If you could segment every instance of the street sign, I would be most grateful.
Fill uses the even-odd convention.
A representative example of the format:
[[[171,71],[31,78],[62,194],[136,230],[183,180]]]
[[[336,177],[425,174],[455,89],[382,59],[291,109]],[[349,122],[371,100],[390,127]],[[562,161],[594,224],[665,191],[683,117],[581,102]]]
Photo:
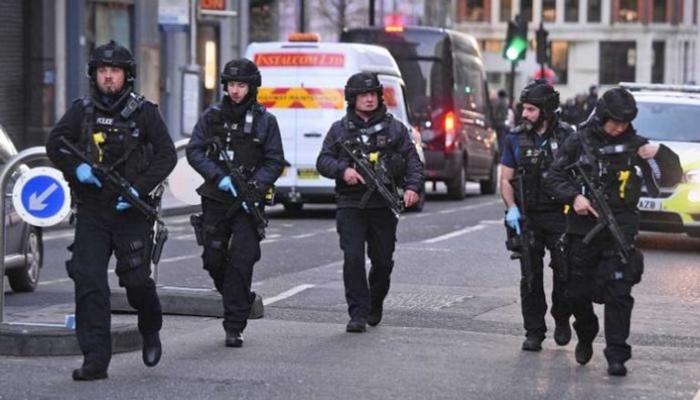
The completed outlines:
[[[62,221],[70,213],[71,205],[70,189],[59,170],[48,167],[37,167],[29,170],[21,175],[14,185],[12,195],[13,205],[19,216],[26,222],[32,225],[43,227],[52,226]]]

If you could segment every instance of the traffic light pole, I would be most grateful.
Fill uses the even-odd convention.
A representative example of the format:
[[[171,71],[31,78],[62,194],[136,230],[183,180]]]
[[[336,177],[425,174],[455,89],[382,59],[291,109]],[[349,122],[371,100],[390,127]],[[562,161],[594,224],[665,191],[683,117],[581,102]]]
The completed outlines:
[[[518,61],[511,61],[511,67],[508,85],[509,85],[508,94],[509,92],[509,107],[513,109],[514,103],[514,88],[515,70],[517,62]]]

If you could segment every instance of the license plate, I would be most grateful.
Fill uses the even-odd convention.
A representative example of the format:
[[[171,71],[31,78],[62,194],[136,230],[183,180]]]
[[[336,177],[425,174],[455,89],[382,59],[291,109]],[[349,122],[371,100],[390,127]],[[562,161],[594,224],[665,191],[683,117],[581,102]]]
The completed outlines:
[[[638,202],[638,207],[640,210],[653,211],[658,211],[662,209],[661,199],[645,198],[641,198]]]
[[[320,174],[316,170],[312,168],[307,168],[309,169],[298,169],[297,174],[298,178],[304,180],[309,180],[318,179],[320,178]]]

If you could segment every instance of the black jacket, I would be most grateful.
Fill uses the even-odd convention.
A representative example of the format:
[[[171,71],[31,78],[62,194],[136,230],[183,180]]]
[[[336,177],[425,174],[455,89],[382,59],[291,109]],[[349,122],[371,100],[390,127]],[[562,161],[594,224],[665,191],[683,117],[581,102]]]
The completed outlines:
[[[148,155],[144,157],[140,150],[133,153],[117,171],[144,197],[166,178],[174,168],[177,162],[177,154],[167,128],[159,112],[156,104],[144,100],[139,109],[133,113],[130,119],[135,121],[140,134],[143,138],[143,144],[149,146]],[[61,170],[81,203],[90,203],[98,206],[106,202],[112,202],[116,200],[117,192],[104,183],[101,189],[91,184],[82,184],[77,180],[76,171],[77,166],[82,162],[62,148],[60,138],[65,137],[85,152],[85,144],[88,139],[84,137],[83,128],[86,99],[77,99],[52,130],[46,144],[47,155],[54,165]],[[133,167],[138,157],[143,157],[145,163],[137,168]],[[123,107],[118,106],[113,113],[114,118],[118,118]]]
[[[285,161],[280,131],[276,118],[261,105],[256,102],[253,106],[253,127],[252,132],[259,141],[262,156],[255,167],[251,179],[257,182],[261,191],[273,186],[285,167]],[[214,193],[221,192],[215,187],[218,183],[227,173],[222,165],[214,161],[207,153],[208,143],[213,137],[212,127],[214,122],[213,116],[218,113],[226,120],[230,118],[224,113],[222,114],[223,101],[210,107],[202,114],[194,128],[193,133],[186,151],[188,161],[192,166],[206,181],[199,193]],[[234,201],[232,195],[229,201]]]
[[[633,237],[638,232],[639,214],[637,203],[643,181],[640,177],[635,179],[637,166],[641,172],[649,169],[649,163],[635,153],[638,148],[648,143],[647,139],[637,134],[632,126],[623,134],[615,138],[608,135],[604,132],[600,123],[596,118],[592,118],[589,122],[582,126],[579,131],[569,136],[560,149],[555,160],[551,166],[544,189],[567,205],[572,205],[576,196],[582,193],[582,188],[576,181],[568,167],[585,156],[584,143],[588,143],[588,148],[594,150],[592,154],[596,157],[595,149],[601,148],[612,145],[625,145],[634,150],[632,161],[630,180],[625,190],[631,193],[626,201],[622,201],[616,194],[623,190],[623,186],[612,188],[605,192],[608,204],[613,212],[615,218],[622,229],[629,237]],[[660,145],[659,150],[654,158],[659,167],[661,174],[658,180],[661,186],[672,186],[679,182],[682,176],[682,171],[678,157],[674,152],[664,145]],[[567,217],[568,232],[582,235],[587,233],[596,223],[594,216],[583,216],[576,214],[572,208]]]
[[[359,128],[367,128],[385,117],[386,127],[380,132],[373,134],[376,146],[376,137],[381,135],[386,137],[385,149],[400,155],[405,161],[405,173],[401,185],[404,190],[411,190],[417,193],[422,193],[424,182],[424,167],[417,153],[414,143],[406,126],[389,114],[378,115],[369,121],[365,122],[356,117],[353,110],[349,110],[345,118],[334,123],[329,130],[324,140],[322,149],[317,159],[316,167],[320,174],[328,178],[335,179],[336,183],[335,191],[336,191],[337,208],[352,207],[359,207],[360,200],[367,189],[365,185],[359,184],[351,186],[347,185],[343,178],[343,174],[346,168],[351,167],[351,158],[340,147],[340,141],[359,136],[361,134],[358,128],[352,131],[348,129],[348,118]],[[366,206],[370,208],[382,208],[388,205],[376,191],[370,198]]]

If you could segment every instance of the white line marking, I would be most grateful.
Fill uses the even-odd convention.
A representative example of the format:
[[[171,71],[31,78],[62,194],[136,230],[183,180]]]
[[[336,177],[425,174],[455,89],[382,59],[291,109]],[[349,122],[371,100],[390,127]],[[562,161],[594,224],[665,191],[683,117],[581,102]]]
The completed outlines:
[[[161,289],[177,290],[181,291],[202,292],[216,292],[216,288],[194,288],[188,287],[168,286],[163,286],[158,288]]]
[[[177,257],[164,258],[160,260],[160,263],[167,263],[174,262],[191,259],[200,257],[202,255],[198,254],[190,254],[192,255],[176,256]]]
[[[61,279],[57,279],[48,281],[41,281],[40,280],[39,285],[46,285],[60,283],[70,281],[72,280],[69,278],[59,278]],[[110,269],[106,272],[110,273],[114,273],[115,271],[114,269]]]
[[[67,282],[71,280],[70,278],[59,278],[61,279],[57,279],[48,281],[41,281],[40,280],[39,285],[47,285],[59,283]]]
[[[269,305],[284,299],[288,298],[305,290],[311,288],[315,286],[314,284],[303,284],[292,288],[276,296],[265,299],[263,299],[263,305]]]
[[[475,231],[485,228],[485,225],[474,225],[476,226],[471,226],[439,236],[429,239],[423,240],[422,243],[430,244],[446,240],[469,233]]]
[[[693,399],[694,400],[700,400],[700,388]]]
[[[25,322],[6,322],[6,324],[11,325],[24,325],[29,326],[50,327],[58,327],[65,328],[65,324],[55,323],[47,323]]]
[[[301,239],[313,236],[321,233],[319,232],[310,232],[312,233],[301,234],[292,236],[293,239]]]
[[[51,234],[44,234],[42,237],[43,241],[48,241],[52,240],[70,238],[74,237],[74,233],[72,230],[68,232],[59,232]]]
[[[173,240],[184,241],[194,241],[196,238],[195,234],[182,234],[184,235],[180,235],[172,237]]]

